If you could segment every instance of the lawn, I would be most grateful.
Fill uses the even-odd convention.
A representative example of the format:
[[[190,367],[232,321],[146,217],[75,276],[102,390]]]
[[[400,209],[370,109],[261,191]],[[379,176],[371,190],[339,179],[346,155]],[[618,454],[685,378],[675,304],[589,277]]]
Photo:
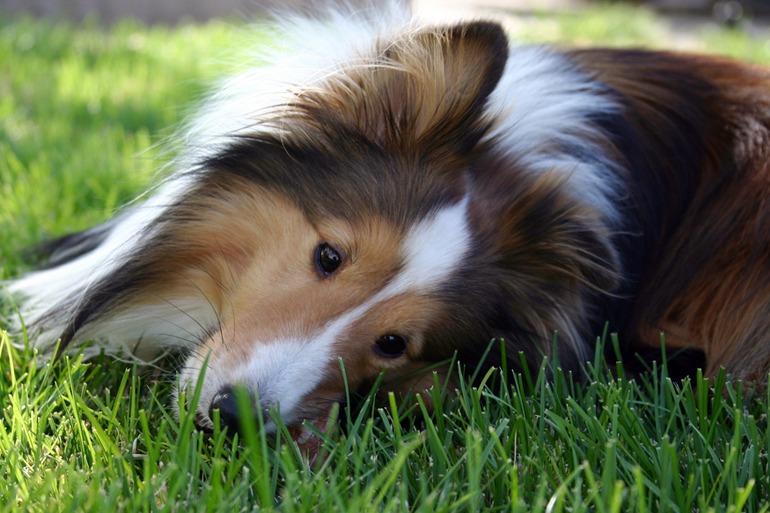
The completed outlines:
[[[197,432],[185,411],[176,419],[172,407],[173,374],[164,369],[143,369],[106,359],[83,362],[76,357],[42,365],[31,351],[13,347],[25,339],[0,331],[0,511],[377,511],[648,512],[767,511],[770,494],[770,397],[765,387],[734,383],[723,376],[673,383],[659,366],[637,380],[626,379],[621,366],[610,372],[598,356],[588,367],[590,378],[584,385],[559,371],[557,361],[516,375],[492,370],[478,388],[464,384],[429,413],[419,400],[377,406],[365,401],[359,410],[341,412],[341,430],[328,436],[326,459],[311,468],[282,434],[266,436],[256,425],[241,438]],[[110,216],[118,206],[139,194],[175,149],[161,143],[195,105],[216,77],[242,65],[231,50],[269,42],[260,30],[221,22],[150,28],[126,21],[108,29],[90,21],[79,25],[24,19],[0,19],[0,278],[9,278],[28,269],[23,250],[45,237],[84,228]],[[523,40],[665,47],[673,44],[770,63],[770,44],[755,35],[706,27],[684,38],[647,11],[610,7],[565,16],[538,15],[510,22],[514,36]],[[0,311],[7,319],[14,309],[7,301]],[[602,343],[615,343],[609,334]]]

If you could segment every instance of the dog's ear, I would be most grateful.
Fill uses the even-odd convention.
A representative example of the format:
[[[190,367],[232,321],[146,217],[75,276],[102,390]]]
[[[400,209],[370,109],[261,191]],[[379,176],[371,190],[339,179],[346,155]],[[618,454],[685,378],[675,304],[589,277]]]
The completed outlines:
[[[301,93],[295,106],[306,113],[305,120],[325,123],[327,130],[334,126],[351,128],[387,150],[417,150],[424,154],[428,150],[461,152],[472,150],[486,129],[487,123],[483,118],[483,110],[489,96],[501,78],[508,56],[508,40],[501,26],[487,22],[470,22],[452,26],[420,29],[380,43],[373,60],[358,61],[325,78],[320,86]]]
[[[502,28],[496,24],[484,22],[474,22],[437,29],[420,31],[387,47],[383,53],[384,66],[382,80],[377,85],[393,117],[395,136],[403,136],[404,128],[410,138],[421,147],[438,143],[452,143],[456,149],[470,149],[476,142],[483,124],[480,118],[488,98],[501,78],[508,56],[508,40]],[[388,64],[394,65],[392,70],[388,68]]]

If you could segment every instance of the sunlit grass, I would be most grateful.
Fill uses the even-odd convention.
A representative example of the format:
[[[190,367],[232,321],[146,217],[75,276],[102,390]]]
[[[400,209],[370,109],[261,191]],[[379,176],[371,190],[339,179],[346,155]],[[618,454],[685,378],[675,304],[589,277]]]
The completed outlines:
[[[172,406],[173,373],[142,370],[104,358],[83,364],[76,356],[42,365],[31,351],[12,347],[25,343],[22,335],[0,333],[0,511],[376,511],[650,512],[669,511],[767,511],[770,400],[761,387],[746,388],[723,377],[673,383],[662,368],[637,381],[611,377],[598,358],[585,383],[552,368],[550,381],[540,368],[509,377],[493,370],[478,388],[464,382],[431,412],[421,402],[370,404],[341,415],[342,430],[328,437],[326,461],[312,469],[283,437],[252,430],[241,440],[196,431],[187,412],[175,418]],[[246,34],[243,26],[218,23],[149,28],[126,22],[110,28],[21,19],[0,21],[0,279],[24,271],[23,249],[47,236],[84,228],[111,216],[120,205],[142,192],[173,149],[159,144],[195,105],[214,78],[241,64],[221,57],[264,38]],[[514,34],[524,40],[664,47],[679,36],[649,12],[610,7],[556,17],[540,13],[511,23]],[[766,39],[708,26],[687,41],[687,47],[730,54],[761,62],[770,62]],[[12,316],[12,305],[4,304],[1,313]]]

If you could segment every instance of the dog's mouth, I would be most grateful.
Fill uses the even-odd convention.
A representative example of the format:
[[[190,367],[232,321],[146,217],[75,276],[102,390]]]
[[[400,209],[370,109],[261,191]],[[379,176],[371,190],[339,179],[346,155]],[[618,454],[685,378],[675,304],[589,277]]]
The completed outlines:
[[[291,439],[296,445],[302,454],[311,464],[317,461],[324,445],[324,437],[332,433],[337,426],[341,404],[333,401],[330,406],[320,413],[315,415],[311,418],[306,418],[301,421],[285,424],[286,429]],[[196,412],[194,421],[198,429],[208,433],[213,433],[214,420],[201,412]],[[242,432],[245,426],[240,422],[236,425],[223,423],[223,427],[227,429],[229,433]],[[276,426],[272,420],[265,419],[264,426],[267,432],[275,432]]]
[[[312,464],[316,462],[321,454],[324,447],[324,436],[331,434],[337,425],[339,405],[335,402],[325,413],[311,420],[305,420],[298,424],[292,424],[287,426],[288,433],[299,449],[301,454]]]

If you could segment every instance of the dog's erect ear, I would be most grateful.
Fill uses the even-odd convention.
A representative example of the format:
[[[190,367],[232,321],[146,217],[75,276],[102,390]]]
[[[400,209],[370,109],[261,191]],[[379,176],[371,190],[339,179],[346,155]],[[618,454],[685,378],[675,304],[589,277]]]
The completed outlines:
[[[383,53],[385,64],[382,80],[377,84],[396,123],[395,129],[408,128],[409,135],[418,143],[443,142],[449,137],[458,143],[465,142],[464,146],[473,145],[477,142],[469,132],[480,123],[480,115],[489,95],[494,89],[501,77],[508,57],[508,41],[501,27],[494,23],[475,22],[434,30],[425,30],[393,43]],[[394,70],[387,69],[387,62],[396,65]],[[458,132],[463,132],[467,141],[461,141]]]
[[[309,114],[308,119],[329,119],[330,114],[345,126],[351,126],[368,138],[388,149],[431,148],[463,152],[472,149],[487,127],[482,115],[485,103],[501,77],[508,57],[508,40],[501,26],[487,22],[471,22],[453,26],[421,29],[390,40],[383,40],[373,61],[356,63],[327,78],[320,88],[304,92],[298,96],[297,106]]]

